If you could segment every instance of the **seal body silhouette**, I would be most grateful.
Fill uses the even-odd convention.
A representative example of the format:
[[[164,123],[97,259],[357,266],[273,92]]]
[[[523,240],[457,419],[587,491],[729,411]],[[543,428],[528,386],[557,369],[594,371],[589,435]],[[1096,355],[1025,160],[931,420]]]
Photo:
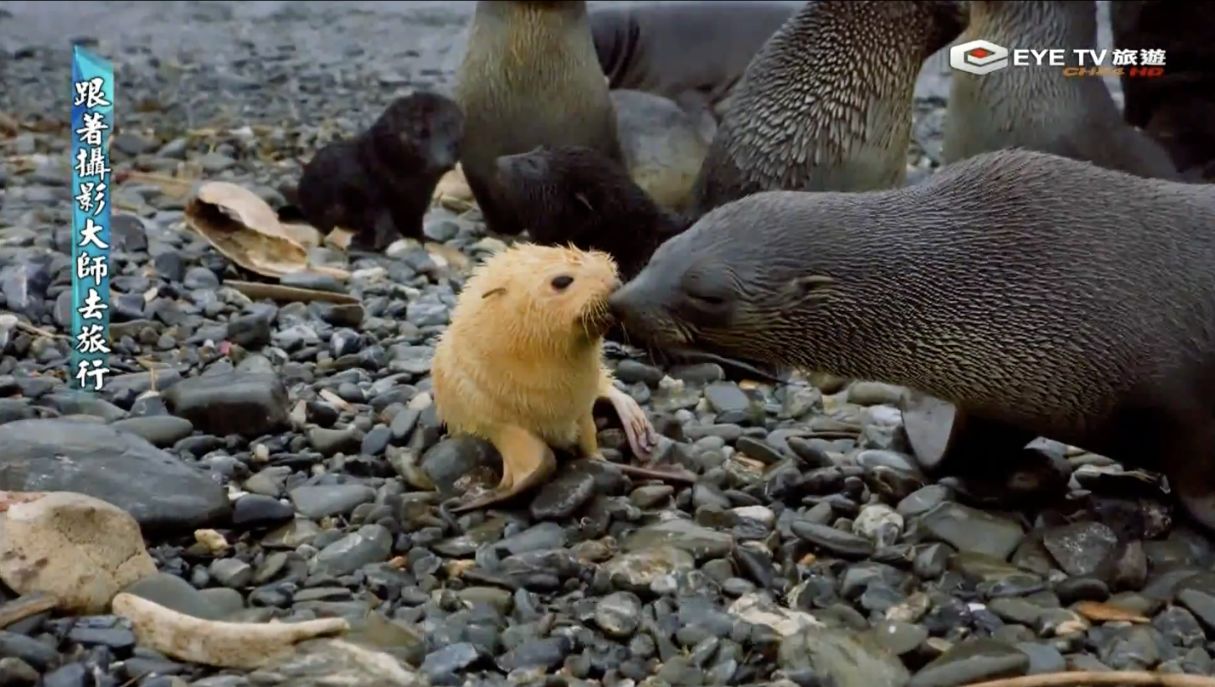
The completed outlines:
[[[952,70],[942,154],[947,163],[1002,148],[1026,148],[1092,162],[1101,166],[1147,177],[1179,178],[1176,168],[1160,145],[1125,122],[1101,77],[1066,77],[1061,66],[1024,66],[1019,64],[981,75]],[[978,1],[970,3],[970,22],[959,40],[985,39],[1004,46],[1048,46],[1065,48],[1069,67],[1079,65],[1074,49],[1096,49],[1096,4],[1091,0],[1056,2],[1052,0],[1024,0],[1020,1]]]
[[[1039,435],[1078,446],[1129,464],[1162,471],[1191,515],[1215,529],[1215,269],[1215,186],[1143,178],[1040,152],[1004,149],[947,166],[921,183],[894,190],[860,193],[765,192],[721,206],[658,248],[644,270],[608,300],[629,334],[665,347],[706,350],[739,358],[903,385],[952,403],[963,412],[1028,440]]]

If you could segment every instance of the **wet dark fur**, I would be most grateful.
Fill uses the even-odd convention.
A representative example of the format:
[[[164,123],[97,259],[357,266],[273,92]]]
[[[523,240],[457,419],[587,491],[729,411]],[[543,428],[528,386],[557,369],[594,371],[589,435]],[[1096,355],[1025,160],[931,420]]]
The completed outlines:
[[[592,148],[623,165],[624,157],[617,134],[615,113],[592,41],[585,2],[525,2],[498,0],[478,2],[466,53],[457,76],[456,96],[467,116],[465,145],[461,159],[464,175],[491,232],[514,236],[524,229],[500,199],[496,180],[496,161],[499,156],[526,152],[539,145],[578,145]]]
[[[731,200],[764,190],[815,190],[860,191],[900,186],[905,177],[915,82],[924,59],[958,35],[964,22],[962,8],[955,2],[913,2],[902,0],[826,0],[810,2],[780,28],[748,66],[706,157],[694,190],[696,216]]]
[[[703,349],[730,356],[904,385],[952,402],[967,413],[1092,450],[1132,465],[1162,469],[1198,519],[1215,528],[1215,269],[1215,187],[1145,179],[1042,153],[1009,150],[986,154],[951,165],[919,184],[896,190],[862,193],[765,192],[720,207],[659,248],[643,272],[614,295],[609,303],[631,336],[666,346]]]
[[[601,4],[590,11],[590,23],[599,61],[612,89],[636,89],[676,99],[689,92],[697,93],[713,104],[724,98],[741,78],[749,62],[769,38],[798,8],[785,2],[761,2],[757,0],[708,0],[697,2],[634,4],[618,3]]]
[[[504,202],[509,203],[534,242],[552,245],[572,244],[584,250],[598,249],[611,254],[616,261],[622,278],[627,280],[639,272],[659,244],[688,226],[684,218],[661,209],[632,179],[622,166],[590,148],[569,146],[558,148],[538,148],[530,152],[499,158],[498,171]]]
[[[1206,179],[1215,180],[1215,2],[1162,2],[1158,0],[1119,0],[1109,6],[1115,47],[1135,49],[1152,48],[1166,50],[1165,75],[1152,79],[1121,77],[1125,106],[1124,115],[1127,122],[1143,129],[1168,151],[1178,170],[1205,172]]]
[[[297,204],[308,222],[325,233],[338,226],[357,232],[354,239],[358,247],[380,250],[401,236],[422,240],[422,221],[437,182],[457,162],[463,127],[463,114],[452,100],[434,93],[417,93],[395,100],[367,130],[350,140],[335,142],[324,147],[305,165],[297,193]]]
[[[1015,66],[980,76],[953,71],[942,155],[948,163],[996,149],[1018,147],[1047,152],[1146,177],[1175,178],[1179,176],[1167,153],[1146,135],[1126,125],[1103,79],[1095,77],[1064,77],[1060,66]],[[1004,46],[1092,49],[1097,47],[1096,3],[1092,0],[1008,0],[971,2],[970,23],[959,41],[985,39]],[[1079,61],[1069,51],[1067,64],[1075,66]]]

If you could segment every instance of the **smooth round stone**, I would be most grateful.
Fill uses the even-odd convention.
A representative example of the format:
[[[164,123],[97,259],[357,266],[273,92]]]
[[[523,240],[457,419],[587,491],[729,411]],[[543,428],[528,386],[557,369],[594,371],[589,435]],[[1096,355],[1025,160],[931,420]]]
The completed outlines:
[[[295,511],[290,505],[282,502],[275,498],[254,493],[250,493],[242,496],[234,502],[234,506],[232,518],[233,524],[239,527],[254,527],[275,525],[290,521],[294,518]]]
[[[872,632],[876,640],[884,647],[896,655],[902,655],[912,651],[921,646],[928,637],[928,631],[921,626],[892,620],[881,620],[874,626]]]
[[[800,538],[824,549],[829,552],[840,556],[852,558],[864,558],[873,555],[874,549],[873,543],[864,538],[839,529],[802,520],[794,520],[790,526],[794,534]]]
[[[609,636],[616,638],[625,638],[630,636],[637,630],[641,617],[641,601],[636,595],[628,592],[616,592],[600,599],[595,606],[594,618],[598,626]]]

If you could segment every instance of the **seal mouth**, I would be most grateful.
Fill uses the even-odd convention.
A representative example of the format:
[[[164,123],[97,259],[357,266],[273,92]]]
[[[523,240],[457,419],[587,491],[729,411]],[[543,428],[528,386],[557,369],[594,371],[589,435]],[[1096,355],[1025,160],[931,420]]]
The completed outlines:
[[[610,311],[606,297],[589,300],[578,317],[578,324],[587,335],[588,339],[600,338],[617,323],[617,319]]]

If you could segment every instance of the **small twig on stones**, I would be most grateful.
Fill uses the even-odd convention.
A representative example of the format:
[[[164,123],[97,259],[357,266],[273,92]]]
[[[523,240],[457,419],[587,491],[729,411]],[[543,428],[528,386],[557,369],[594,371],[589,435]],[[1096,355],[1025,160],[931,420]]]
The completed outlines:
[[[1161,673],[1142,671],[1073,671],[1069,672],[1042,674],[994,680],[970,684],[965,687],[1095,687],[1103,685],[1112,685],[1142,687],[1215,687],[1215,678],[1203,676],[1169,673]]]
[[[46,330],[31,324],[23,322],[13,316],[14,320],[11,326],[23,332],[39,337],[63,340],[69,340],[70,337]]]
[[[58,600],[54,595],[38,592],[17,598],[0,605],[0,629],[27,618],[52,609],[58,605]]]

